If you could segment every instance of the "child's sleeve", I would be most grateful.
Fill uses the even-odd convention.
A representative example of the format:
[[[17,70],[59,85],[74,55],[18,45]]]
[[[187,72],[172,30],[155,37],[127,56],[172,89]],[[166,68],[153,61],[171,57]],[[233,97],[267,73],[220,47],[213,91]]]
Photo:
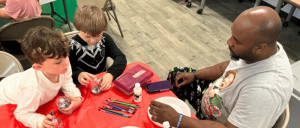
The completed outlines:
[[[114,41],[108,34],[104,33],[103,35],[105,36],[105,43],[107,50],[106,49],[107,55],[107,56],[111,57],[114,61],[111,67],[108,68],[107,73],[111,73],[114,77],[114,79],[118,77],[124,70],[126,68],[127,62],[126,57],[123,53],[117,46]]]
[[[14,19],[19,19],[19,16],[22,10],[22,9],[18,1],[14,0],[7,0],[6,3],[6,7],[5,5],[4,11],[6,14]]]
[[[70,51],[69,58],[72,70],[72,78],[74,83],[76,84],[80,84],[78,80],[78,78],[79,74],[83,71],[79,69],[77,67],[77,62],[78,58],[76,54],[77,49],[76,48],[75,43],[74,45],[74,40],[71,40],[70,49]]]
[[[43,120],[45,119],[45,115],[39,114],[34,112],[37,110],[41,103],[41,100],[43,97],[42,93],[35,90],[27,87],[23,87],[20,91],[20,95],[18,95],[18,98],[19,102],[15,111],[14,110],[14,114],[17,120],[24,124],[27,127],[34,127],[34,128],[38,127],[42,127]]]
[[[69,65],[68,69],[65,75],[65,81],[62,87],[62,92],[63,90],[64,94],[69,95],[76,98],[77,97],[81,97],[81,94],[79,90],[75,85],[73,82],[72,78],[72,74],[71,65]]]

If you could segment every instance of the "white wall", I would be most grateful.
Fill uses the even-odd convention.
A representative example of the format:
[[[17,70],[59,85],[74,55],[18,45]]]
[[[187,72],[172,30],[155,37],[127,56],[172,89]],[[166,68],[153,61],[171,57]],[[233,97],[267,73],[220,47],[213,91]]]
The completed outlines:
[[[274,6],[275,7],[276,7],[279,0],[262,0]],[[292,7],[290,4],[288,4],[281,9],[281,10],[287,13],[289,13],[289,12]],[[294,12],[293,16],[298,18],[299,20],[300,18],[300,9],[296,8],[295,12]],[[285,18],[287,17],[282,17]]]

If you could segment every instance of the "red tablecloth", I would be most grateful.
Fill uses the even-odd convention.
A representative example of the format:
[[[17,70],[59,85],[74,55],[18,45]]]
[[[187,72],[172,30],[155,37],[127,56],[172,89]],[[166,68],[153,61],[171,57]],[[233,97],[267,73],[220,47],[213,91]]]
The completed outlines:
[[[161,97],[167,96],[176,97],[171,91],[156,93],[148,94],[144,88],[142,94],[142,101],[139,103],[135,103],[133,100],[133,96],[128,96],[120,91],[112,85],[111,89],[103,92],[99,95],[92,95],[90,92],[91,86],[81,86],[77,87],[80,89],[82,96],[84,100],[80,107],[71,115],[65,115],[59,112],[55,103],[55,99],[60,95],[64,94],[60,92],[57,97],[53,100],[39,107],[39,108],[36,112],[46,115],[50,113],[51,110],[53,110],[55,116],[63,119],[66,128],[70,127],[75,128],[119,128],[125,126],[134,126],[142,128],[159,128],[149,119],[148,114],[148,107],[151,101]],[[101,107],[105,105],[103,102],[111,98],[130,103],[138,104],[140,107],[137,111],[131,118],[127,118],[98,111],[98,107]],[[18,122],[13,114],[14,110],[16,109],[16,105],[8,104],[9,105],[0,106],[0,127],[7,128],[23,128],[25,127],[22,123]],[[143,63],[137,62],[128,64],[124,72],[125,72],[134,66],[139,64],[145,67],[153,72],[150,67]],[[154,75],[149,82],[162,81],[154,72]],[[96,76],[99,78],[105,73],[101,73]],[[194,114],[191,114],[193,118],[197,119]]]

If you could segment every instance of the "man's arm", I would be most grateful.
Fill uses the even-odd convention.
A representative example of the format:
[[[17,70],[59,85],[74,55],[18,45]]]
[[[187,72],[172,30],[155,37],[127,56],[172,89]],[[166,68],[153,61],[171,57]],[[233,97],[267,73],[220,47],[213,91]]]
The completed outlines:
[[[182,121],[180,124],[180,127],[187,128],[209,128],[207,127],[212,128],[237,128],[237,127],[233,125],[228,121],[226,121],[225,125],[214,121],[206,120],[199,120],[195,119],[185,116],[183,116]],[[174,127],[176,125],[175,123]]]
[[[206,68],[199,70],[196,71],[197,79],[208,80],[215,80],[222,76],[222,75],[229,64],[230,61],[226,61],[215,65],[211,67]]]
[[[193,128],[203,128],[207,127],[212,128],[228,128],[245,127],[262,128],[269,127],[272,122],[273,117],[271,116],[275,116],[276,112],[280,107],[281,103],[281,97],[275,92],[274,92],[268,88],[261,88],[265,85],[260,85],[256,82],[257,83],[250,83],[243,88],[240,92],[234,108],[230,113],[225,124],[223,124],[206,120],[197,120],[189,117],[183,116],[181,123],[180,122],[180,127]],[[161,123],[165,121],[169,121],[171,126],[176,126],[180,114],[174,110],[171,106],[157,101],[151,101],[149,112],[152,116],[151,120]]]
[[[196,75],[197,79],[206,80],[214,80],[218,79],[222,75],[229,64],[229,61],[228,61],[217,64],[211,67],[209,67],[199,70],[196,71]],[[175,81],[175,85],[178,87],[192,83],[195,78],[195,77],[193,73],[181,73],[176,77]],[[182,78],[183,82],[182,83],[178,83],[179,79],[180,81]]]
[[[151,101],[149,112],[152,115],[151,119],[156,122],[162,123],[165,121],[169,121],[170,125],[172,126],[176,126],[179,119],[180,114],[170,106],[166,104],[156,101]],[[228,128],[238,128],[232,124],[228,121],[224,124],[208,120],[200,120],[194,119],[190,117],[183,115],[181,122],[179,126],[179,127],[186,128]]]

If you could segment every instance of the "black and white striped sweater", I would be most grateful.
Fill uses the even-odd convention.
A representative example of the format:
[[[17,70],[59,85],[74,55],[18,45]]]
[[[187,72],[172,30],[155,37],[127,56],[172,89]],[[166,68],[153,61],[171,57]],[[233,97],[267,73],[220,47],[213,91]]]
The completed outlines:
[[[92,46],[92,48],[88,47],[88,44],[78,35],[74,36],[70,41],[70,55],[69,57],[72,69],[73,74],[72,75],[73,80],[75,84],[79,84],[78,77],[81,72],[88,72],[92,74],[97,74],[101,72],[106,71],[114,76],[114,79],[118,77],[124,70],[126,66],[127,62],[125,55],[122,52],[117,46],[113,40],[108,34],[104,33],[103,34],[102,39],[98,42]],[[107,57],[111,57],[114,61],[112,65],[112,66],[107,69],[105,68],[106,60]]]

